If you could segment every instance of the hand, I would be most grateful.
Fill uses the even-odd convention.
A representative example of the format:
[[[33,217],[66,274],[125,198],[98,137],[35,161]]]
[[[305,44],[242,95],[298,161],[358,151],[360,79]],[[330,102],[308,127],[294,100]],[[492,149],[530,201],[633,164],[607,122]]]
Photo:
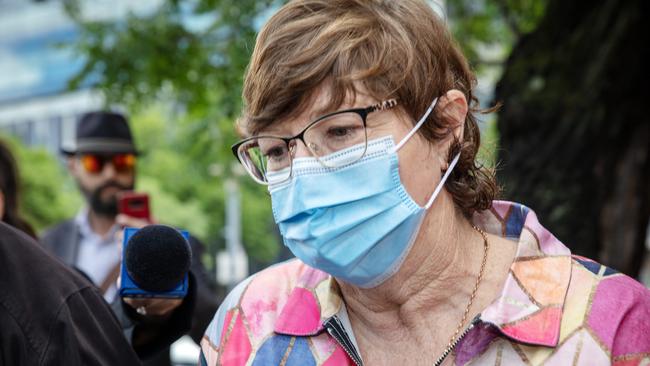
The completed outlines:
[[[153,223],[143,219],[139,219],[135,217],[128,216],[123,214],[120,214],[115,217],[115,222],[123,228],[127,227],[131,227],[141,229],[146,226]],[[122,243],[124,240],[124,228],[116,231],[113,237],[119,248],[119,252],[122,253]],[[117,288],[119,289],[122,282],[122,273],[117,277]],[[135,309],[142,305],[134,306],[125,300],[128,299],[124,297],[124,302],[130,305]],[[127,298],[130,300],[146,300],[144,299]],[[168,299],[155,299],[158,300],[170,300]],[[120,255],[120,263],[122,260],[122,256]],[[175,309],[178,305],[174,306]],[[146,299],[149,300],[153,299]]]
[[[134,309],[140,314],[148,317],[165,318],[172,314],[173,311],[182,304],[183,299],[155,298],[138,298],[124,297],[123,301]],[[147,220],[136,218],[122,214],[116,216],[116,223],[123,227],[127,227],[142,228],[153,223]],[[122,243],[123,234],[123,230],[118,230],[118,243]]]
[[[174,310],[182,304],[183,299],[155,298],[140,298],[124,297],[123,301],[137,311],[141,315],[149,317],[164,318],[170,316]]]
[[[116,223],[123,227],[127,227],[142,228],[153,223],[145,219],[132,217],[124,214],[118,214],[116,217]]]
[[[118,214],[116,217],[116,223],[122,227],[122,228],[127,227],[131,227],[139,229],[152,224],[154,222],[150,222],[144,219],[132,217],[124,214]],[[121,246],[124,236],[124,230],[117,230],[114,237],[115,242],[117,242]],[[121,253],[121,247],[120,250]]]
[[[124,297],[123,301],[138,311],[142,315],[157,315],[164,316],[171,312],[182,303],[183,300],[158,298],[128,298]],[[153,224],[147,220],[133,217],[123,214],[118,214],[116,217],[116,223],[122,227],[131,227],[140,229],[151,224]],[[124,230],[118,230],[115,234],[115,240],[118,244],[120,253],[122,252],[122,246],[124,235]],[[117,287],[120,288],[121,284],[121,274],[117,280]]]

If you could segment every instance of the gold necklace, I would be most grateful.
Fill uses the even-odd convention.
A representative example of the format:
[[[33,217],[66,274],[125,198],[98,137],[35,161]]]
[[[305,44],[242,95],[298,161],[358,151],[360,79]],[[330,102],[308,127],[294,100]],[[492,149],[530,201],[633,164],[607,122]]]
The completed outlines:
[[[463,337],[473,328],[475,321],[472,321],[469,328],[464,331],[461,337],[457,338],[468,316],[479,286],[482,279],[487,259],[489,248],[489,244],[486,233],[478,227],[474,226],[472,227],[480,233],[484,241],[484,254],[478,277],[477,278],[476,283],[464,312],[462,319],[451,338],[446,348],[440,357],[434,364],[434,366],[440,366],[447,356],[455,347],[459,341]]]

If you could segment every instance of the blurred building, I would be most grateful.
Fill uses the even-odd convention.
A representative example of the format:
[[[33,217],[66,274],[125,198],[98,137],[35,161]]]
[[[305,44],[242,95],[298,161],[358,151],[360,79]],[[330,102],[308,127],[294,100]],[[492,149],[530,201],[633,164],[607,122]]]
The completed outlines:
[[[13,0],[0,2],[0,133],[12,135],[22,140],[25,144],[45,146],[49,150],[56,151],[60,145],[74,134],[74,123],[78,115],[88,109],[97,107],[101,101],[88,90],[69,93],[66,88],[68,78],[80,69],[82,60],[75,59],[69,51],[59,48],[53,45],[74,39],[75,31],[71,23],[66,19],[59,3],[53,2],[40,3]]]
[[[63,46],[74,41],[79,34],[73,23],[66,15],[61,0],[0,0],[0,135],[14,136],[27,145],[43,147],[58,156],[60,146],[70,147],[74,142],[76,121],[83,113],[104,107],[104,99],[100,93],[92,88],[93,79],[87,80],[76,90],[69,90],[68,82],[83,66],[83,58],[74,54],[72,50]],[[85,19],[119,19],[131,11],[136,13],[149,11],[159,4],[160,0],[81,0]],[[189,337],[185,336],[172,345],[171,356],[174,365],[197,365],[199,349]]]
[[[83,66],[83,58],[77,55],[68,46],[80,35],[74,24],[66,15],[62,0],[0,0],[0,134],[8,134],[16,137],[29,146],[43,146],[55,154],[61,145],[68,146],[73,142],[75,122],[82,113],[103,107],[104,102],[102,95],[91,88],[93,79],[86,80],[77,90],[68,90],[68,82]],[[126,0],[82,0],[80,4],[84,18],[89,20],[118,19],[125,16],[128,12],[145,13],[153,9],[163,1],[159,0],[130,1]]]

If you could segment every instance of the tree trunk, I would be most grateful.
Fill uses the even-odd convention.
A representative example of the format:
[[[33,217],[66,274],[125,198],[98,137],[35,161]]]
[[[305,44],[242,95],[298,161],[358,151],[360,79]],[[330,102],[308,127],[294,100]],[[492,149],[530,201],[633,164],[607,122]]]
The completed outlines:
[[[632,276],[637,276],[643,259],[645,238],[650,216],[650,134],[648,105],[650,101],[646,76],[648,71],[645,53],[649,49],[650,22],[647,0],[633,0],[573,1],[549,0],[546,14],[535,31],[522,37],[515,46],[506,64],[504,74],[496,89],[496,99],[504,104],[498,119],[500,138],[498,178],[505,189],[505,198],[527,204],[536,211],[542,223],[577,254],[593,258]]]

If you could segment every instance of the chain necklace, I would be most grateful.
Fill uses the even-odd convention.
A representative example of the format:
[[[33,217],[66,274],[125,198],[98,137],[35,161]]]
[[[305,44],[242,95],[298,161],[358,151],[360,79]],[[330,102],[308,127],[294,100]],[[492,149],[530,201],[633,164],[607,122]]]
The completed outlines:
[[[486,233],[478,227],[474,226],[472,227],[480,233],[484,241],[484,254],[478,277],[477,278],[475,285],[473,289],[462,319],[451,338],[446,348],[442,354],[434,364],[434,366],[440,366],[445,359],[453,350],[457,344],[474,326],[478,322],[476,318],[472,321],[469,327],[458,337],[459,334],[468,316],[479,286],[482,279],[487,259],[489,248],[489,244]]]

